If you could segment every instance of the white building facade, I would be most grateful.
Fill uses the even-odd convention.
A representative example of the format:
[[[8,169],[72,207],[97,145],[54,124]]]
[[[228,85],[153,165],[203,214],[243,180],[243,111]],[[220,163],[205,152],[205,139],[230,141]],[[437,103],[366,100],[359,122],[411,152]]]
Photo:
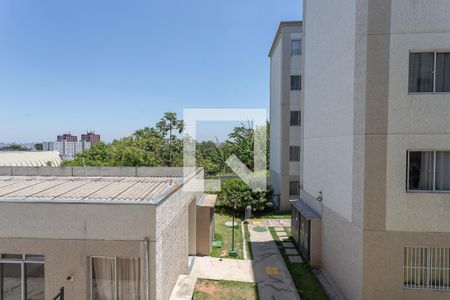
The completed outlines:
[[[323,1],[305,0],[304,7],[305,98],[304,103],[302,185],[301,199],[321,215],[321,270],[346,299],[450,299],[450,48],[450,2],[446,0],[427,1],[413,0],[371,1],[367,0]]]
[[[57,151],[60,155],[63,160],[68,160],[73,159],[76,155],[85,151],[91,148],[91,142],[84,141],[76,142],[71,142],[63,141],[61,142],[43,142],[43,151]]]
[[[297,199],[300,185],[301,129],[301,116],[302,80],[303,76],[302,67],[302,22],[281,22],[269,54],[270,60],[270,182],[274,190],[274,205],[281,210],[290,210],[290,200]]]

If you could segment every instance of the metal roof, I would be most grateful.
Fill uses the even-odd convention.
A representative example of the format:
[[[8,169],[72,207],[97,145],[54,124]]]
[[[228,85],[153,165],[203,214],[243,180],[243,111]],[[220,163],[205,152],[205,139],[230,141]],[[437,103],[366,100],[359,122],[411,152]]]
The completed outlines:
[[[11,176],[0,176],[0,202],[33,202],[96,203],[139,204],[154,203],[163,198],[175,189],[181,185],[181,178],[155,177],[63,177],[12,176]]]
[[[310,220],[319,218],[320,220],[320,215],[304,201],[302,199],[298,199],[296,200],[291,202],[294,207],[300,212],[308,219]]]
[[[52,167],[57,167],[61,165],[61,159],[57,151],[53,151],[0,151],[0,166],[6,166],[10,167],[12,166],[25,167],[29,167],[48,166],[50,161]]]

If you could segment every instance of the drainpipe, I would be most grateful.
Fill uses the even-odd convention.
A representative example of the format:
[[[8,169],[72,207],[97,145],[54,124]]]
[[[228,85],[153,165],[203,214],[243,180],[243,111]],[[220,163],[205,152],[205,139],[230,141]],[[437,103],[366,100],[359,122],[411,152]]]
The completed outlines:
[[[144,266],[145,274],[145,281],[144,285],[145,289],[145,299],[147,300],[151,299],[149,297],[149,255],[149,241],[147,237],[145,238],[144,238],[143,242],[145,253],[144,262],[145,260],[145,268]]]

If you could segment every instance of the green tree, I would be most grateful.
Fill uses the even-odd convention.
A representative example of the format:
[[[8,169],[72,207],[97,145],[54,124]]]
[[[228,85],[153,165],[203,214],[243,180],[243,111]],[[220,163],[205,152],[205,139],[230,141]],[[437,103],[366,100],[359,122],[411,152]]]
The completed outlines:
[[[43,149],[43,144],[41,143],[36,143],[34,146],[34,148],[38,151],[42,151]]]
[[[172,145],[176,143],[176,137],[172,133],[176,131],[180,134],[184,131],[184,122],[178,119],[176,113],[172,112],[166,112],[161,120],[156,124],[156,128],[159,132],[165,136],[168,135],[168,166],[173,166],[172,157],[172,149],[173,151]],[[180,146],[179,144],[175,146]]]

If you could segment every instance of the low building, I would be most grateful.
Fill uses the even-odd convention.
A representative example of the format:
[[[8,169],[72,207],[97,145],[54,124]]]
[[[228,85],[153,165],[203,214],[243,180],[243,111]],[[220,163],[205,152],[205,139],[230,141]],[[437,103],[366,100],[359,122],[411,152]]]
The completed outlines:
[[[31,167],[50,166],[57,167],[61,165],[61,159],[58,152],[54,151],[2,151],[0,154],[0,167]]]
[[[179,168],[163,168],[64,167],[60,168],[0,168],[0,265],[1,299],[53,299],[63,287],[66,299],[105,299],[109,300],[126,299],[168,299],[179,275],[188,273],[188,256],[196,253],[196,240],[205,239],[196,237],[196,219],[197,203],[204,194],[189,186],[203,181],[203,169],[197,169],[189,176],[183,178],[183,170]]]

